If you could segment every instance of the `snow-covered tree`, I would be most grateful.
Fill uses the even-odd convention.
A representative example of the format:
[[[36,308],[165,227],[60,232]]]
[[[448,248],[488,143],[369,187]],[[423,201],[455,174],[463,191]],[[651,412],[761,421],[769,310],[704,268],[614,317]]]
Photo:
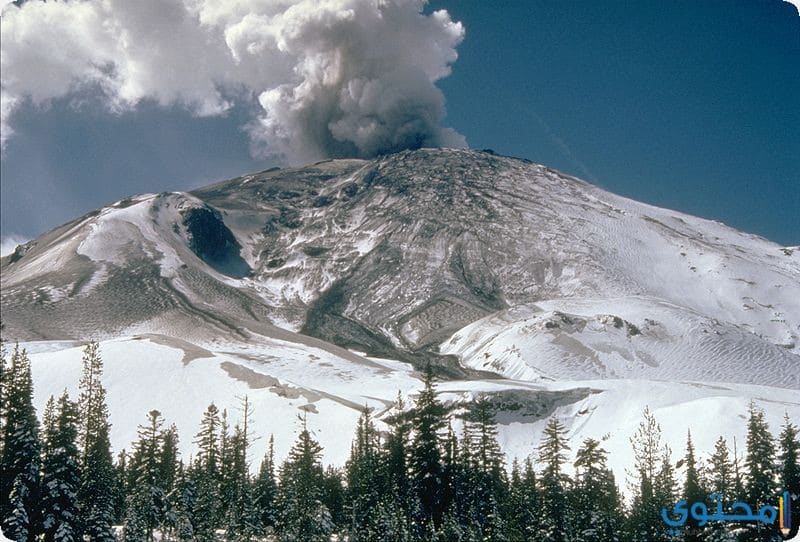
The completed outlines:
[[[199,449],[197,458],[191,472],[191,476],[196,492],[196,498],[193,512],[191,518],[195,537],[201,541],[207,541],[216,540],[215,528],[219,525],[221,506],[220,477],[221,479],[220,457],[222,424],[218,408],[212,402],[203,415],[199,433],[194,437]]]
[[[780,488],[782,492],[787,492],[792,500],[791,509],[796,510],[800,509],[800,464],[800,440],[798,436],[798,426],[793,423],[786,413],[779,438],[779,447],[778,463]],[[800,521],[793,521],[790,536],[796,535],[800,526]]]
[[[714,450],[708,460],[703,479],[709,495],[714,495],[732,503],[741,499],[736,491],[736,487],[733,462],[726,440],[720,436],[715,443]],[[735,538],[732,532],[734,526],[725,522],[710,522],[703,531],[701,539],[705,542],[734,542]]]
[[[631,440],[634,456],[634,470],[632,474],[634,482],[631,486],[633,497],[628,530],[632,542],[659,542],[671,540],[661,516],[660,511],[663,507],[671,508],[674,504],[670,495],[674,495],[675,489],[674,473],[670,464],[668,450],[661,442],[661,427],[647,406],[643,413],[643,418]]]
[[[410,455],[409,471],[415,493],[420,505],[418,523],[425,528],[432,522],[434,527],[440,524],[443,512],[442,499],[443,475],[440,446],[440,432],[445,426],[445,409],[436,397],[433,372],[429,364],[425,371],[423,380],[424,388],[420,393],[415,404],[413,423],[414,437]]]
[[[568,540],[570,528],[565,505],[570,482],[569,477],[564,473],[563,468],[567,460],[566,452],[569,448],[565,429],[562,423],[554,416],[549,419],[545,428],[542,440],[538,448],[538,460],[543,469],[539,479],[540,494],[539,513],[539,531],[541,540],[549,542],[564,542]]]
[[[769,430],[764,411],[759,409],[752,400],[748,408],[747,447],[745,461],[746,471],[745,482],[748,504],[755,510],[759,510],[763,506],[773,503],[778,490],[777,483],[778,473],[774,438]],[[742,539],[756,541],[775,539],[780,540],[776,524],[766,525],[761,522],[751,522],[746,525],[746,533]]]
[[[378,505],[383,491],[380,466],[381,462],[381,452],[379,435],[372,420],[370,410],[365,407],[357,423],[356,434],[352,444],[350,457],[345,467],[347,487],[345,513],[352,541],[372,540],[374,536],[374,529],[373,525],[378,519],[374,516],[380,512]]]
[[[164,471],[161,464],[164,440],[164,433],[162,429],[164,421],[158,409],[148,412],[147,424],[138,427],[138,440],[134,445],[128,469],[131,482],[128,488],[128,499],[125,523],[125,541],[130,542],[142,540],[149,542],[154,540],[155,529],[164,530],[167,509],[166,492],[162,475]]]
[[[695,453],[695,449],[691,436],[691,432],[687,432],[687,437],[686,454],[683,460],[683,465],[685,469],[685,478],[681,494],[681,497],[689,503],[702,502],[706,500],[707,494],[702,485],[701,475]],[[685,525],[683,532],[683,537],[685,542],[700,542],[702,539],[700,529],[697,519],[691,518]]]
[[[603,449],[600,442],[594,439],[586,438],[576,453],[575,467],[576,473],[573,499],[573,511],[571,524],[577,542],[613,542],[621,540],[622,522],[621,501],[613,475],[607,464],[607,451]]]
[[[25,541],[34,538],[37,534],[38,521],[39,481],[40,452],[39,425],[33,405],[33,387],[30,362],[27,352],[16,345],[11,356],[7,385],[8,389],[5,401],[6,416],[2,438],[2,457],[0,457],[0,480],[2,484],[0,499],[0,519],[4,536],[15,541]]]
[[[323,502],[323,470],[320,460],[322,448],[312,437],[308,430],[304,418],[302,429],[280,472],[279,511],[279,540],[286,542],[328,542],[334,528],[330,512]]]
[[[92,341],[85,346],[82,359],[83,370],[79,385],[78,407],[79,411],[79,449],[81,456],[82,483],[78,495],[79,508],[85,533],[94,542],[114,542],[115,538],[112,526],[114,518],[114,497],[115,475],[110,447],[108,412],[105,389],[102,384],[103,364],[99,351],[99,343]]]
[[[253,496],[258,516],[258,521],[263,533],[270,531],[274,528],[276,521],[276,501],[277,489],[274,453],[274,437],[270,436],[268,448],[259,468],[259,472],[254,482],[253,492]]]
[[[83,536],[77,503],[77,494],[80,487],[79,453],[77,448],[78,426],[78,412],[77,405],[71,401],[66,390],[58,401],[57,406],[49,416],[45,416],[42,461],[42,492],[40,506],[42,513],[42,527],[45,541],[74,542],[82,540]]]
[[[533,540],[538,527],[538,493],[536,476],[532,461],[529,457],[524,460],[524,464],[521,468],[516,458],[512,466],[508,496],[505,503],[507,522],[507,531],[510,540],[515,541]]]

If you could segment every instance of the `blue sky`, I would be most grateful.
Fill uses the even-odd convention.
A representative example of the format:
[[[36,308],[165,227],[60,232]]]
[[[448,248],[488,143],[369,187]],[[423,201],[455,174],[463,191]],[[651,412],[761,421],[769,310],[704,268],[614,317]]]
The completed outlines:
[[[557,2],[498,2],[432,1],[424,13],[444,8],[466,30],[462,42],[454,26],[441,21],[434,31],[459,53],[457,61],[443,57],[421,67],[429,74],[450,65],[451,76],[429,75],[446,98],[447,117],[441,122],[465,137],[470,147],[531,159],[585,179],[624,196],[714,219],[784,244],[800,245],[800,19],[794,6],[783,1]],[[244,130],[262,110],[254,99],[235,100],[222,113],[206,100],[204,116],[198,116],[198,104],[187,106],[183,87],[172,98],[162,89],[138,96],[133,104],[113,108],[99,98],[97,89],[49,97],[36,104],[22,97],[10,116],[8,136],[2,155],[2,237],[26,239],[106,203],[133,193],[186,189],[276,165],[280,157],[253,157],[253,132]],[[436,94],[423,84],[406,90],[421,96],[434,123],[440,121]],[[419,42],[419,27],[399,36],[390,47],[406,48],[404,40]],[[430,141],[451,141],[448,134],[433,129]]]

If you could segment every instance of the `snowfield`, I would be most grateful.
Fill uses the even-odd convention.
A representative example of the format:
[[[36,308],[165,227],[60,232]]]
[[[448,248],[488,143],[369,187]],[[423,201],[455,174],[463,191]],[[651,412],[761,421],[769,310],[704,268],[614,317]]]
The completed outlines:
[[[194,440],[204,410],[212,400],[221,409],[227,410],[231,427],[241,418],[240,399],[246,395],[253,406],[253,432],[257,438],[250,451],[251,469],[256,469],[265,452],[270,435],[274,435],[277,458],[284,459],[299,430],[301,416],[305,416],[310,430],[324,448],[323,461],[342,466],[349,454],[357,419],[364,405],[374,409],[380,427],[385,428],[380,419],[390,413],[398,392],[411,401],[422,386],[420,376],[409,364],[387,360],[362,358],[355,362],[306,345],[263,338],[258,344],[242,345],[220,343],[203,347],[162,336],[153,335],[102,341],[101,346],[115,453],[129,448],[136,437],[137,425],[145,422],[147,412],[156,409],[179,430],[182,458],[187,461],[196,451]],[[555,415],[565,424],[573,452],[586,437],[600,439],[609,453],[609,463],[623,489],[633,458],[629,441],[640,421],[644,404],[649,406],[662,426],[664,442],[671,446],[675,460],[682,456],[688,429],[702,458],[708,455],[719,435],[736,442],[741,455],[744,450],[746,408],[751,398],[764,411],[772,429],[777,432],[785,414],[800,420],[800,391],[786,388],[726,383],[619,379],[530,382],[504,379],[496,380],[451,380],[438,383],[440,398],[458,414],[467,402],[485,393],[503,396],[505,408],[498,409],[499,437],[509,464],[515,458],[533,457],[548,416]],[[41,413],[48,397],[68,390],[75,397],[81,368],[81,345],[61,342],[35,342],[23,344],[31,354],[37,407]],[[460,429],[458,419],[453,428]]]

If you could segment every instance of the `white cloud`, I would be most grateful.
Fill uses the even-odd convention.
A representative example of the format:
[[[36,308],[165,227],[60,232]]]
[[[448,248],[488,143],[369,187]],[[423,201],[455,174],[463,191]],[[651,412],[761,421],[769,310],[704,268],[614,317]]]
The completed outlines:
[[[59,2],[28,1],[20,7],[7,6],[2,15],[2,87],[0,101],[3,140],[13,135],[13,110],[23,99],[46,105],[52,99],[78,93],[86,89],[98,90],[111,110],[128,110],[146,98],[163,105],[180,104],[198,115],[223,115],[234,100],[250,101],[262,108],[248,128],[260,154],[281,154],[294,162],[341,156],[368,156],[414,146],[466,146],[465,138],[441,125],[445,115],[444,98],[434,82],[448,75],[465,30],[444,11],[423,15],[424,0],[172,0],[161,2],[131,2],[123,0]]]
[[[8,236],[4,236],[0,238],[0,256],[5,256],[12,253],[17,246],[28,241],[24,238],[13,234]]]

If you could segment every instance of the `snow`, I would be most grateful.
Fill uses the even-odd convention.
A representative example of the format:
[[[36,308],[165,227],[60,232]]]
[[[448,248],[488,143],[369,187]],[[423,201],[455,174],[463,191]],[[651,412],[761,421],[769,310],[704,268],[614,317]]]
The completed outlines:
[[[778,346],[770,345],[742,328],[720,322],[689,309],[647,297],[634,297],[597,299],[581,298],[550,300],[518,306],[492,314],[465,327],[443,344],[442,353],[458,355],[462,362],[473,368],[498,372],[507,377],[521,380],[607,378],[645,378],[661,380],[683,379],[765,384],[794,389],[800,388],[800,363],[797,356]]]
[[[159,409],[168,423],[177,424],[184,459],[197,452],[193,441],[203,412],[211,401],[227,411],[232,425],[240,418],[240,398],[247,395],[253,408],[253,432],[257,438],[250,451],[251,467],[255,469],[265,453],[270,434],[274,434],[277,458],[284,459],[299,430],[301,416],[306,415],[310,430],[324,448],[323,461],[341,466],[346,461],[361,407],[375,408],[378,419],[389,410],[399,391],[410,402],[422,386],[419,376],[408,363],[369,357],[357,363],[307,345],[261,337],[245,344],[192,345],[165,336],[119,338],[100,343],[112,428],[112,445],[116,451],[131,448],[138,424],[145,422],[147,411]],[[747,406],[752,398],[766,413],[767,420],[776,435],[784,415],[800,420],[800,391],[768,386],[682,381],[675,382],[633,379],[526,382],[511,380],[456,380],[437,383],[441,400],[460,403],[482,394],[510,390],[526,393],[546,392],[552,394],[582,390],[577,401],[553,407],[552,411],[566,426],[573,454],[586,437],[602,440],[618,482],[623,485],[633,460],[629,441],[640,421],[644,405],[648,405],[661,425],[664,441],[670,445],[675,459],[683,454],[687,429],[691,430],[695,444],[702,458],[708,457],[718,436],[726,436],[732,449],[734,436],[741,453],[744,449]],[[31,353],[37,409],[41,412],[48,397],[67,389],[75,398],[80,374],[81,347],[67,342],[35,342],[23,344]],[[508,412],[499,414],[499,440],[510,461],[534,454],[547,418]]]

